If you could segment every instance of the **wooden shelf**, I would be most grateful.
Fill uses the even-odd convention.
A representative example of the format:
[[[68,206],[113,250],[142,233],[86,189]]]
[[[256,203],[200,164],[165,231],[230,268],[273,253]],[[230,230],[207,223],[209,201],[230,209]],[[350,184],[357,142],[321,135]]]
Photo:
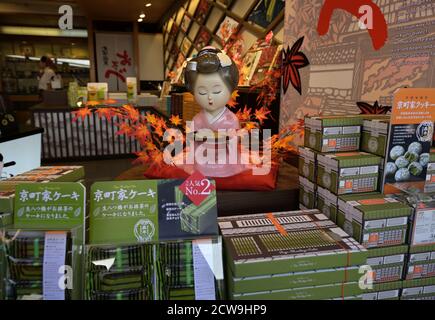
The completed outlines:
[[[207,0],[210,6],[206,15],[206,17],[203,22],[198,21],[196,13],[193,15],[189,13],[186,8],[183,18],[187,15],[191,20],[190,24],[185,33],[178,25],[174,27],[178,28],[177,33],[173,36],[173,41],[175,42],[181,31],[185,34],[182,40],[186,37],[193,43],[187,55],[189,56],[194,48],[198,50],[200,49],[195,42],[196,38],[203,28],[210,34],[212,40],[221,43],[222,40],[216,35],[218,29],[225,17],[230,17],[239,23],[238,32],[239,32],[243,29],[254,35],[259,39],[265,38],[268,33],[278,27],[280,23],[284,20],[284,10],[282,10],[268,26],[264,28],[248,20],[254,8],[263,0],[254,0],[244,16],[242,17],[232,11],[233,8],[237,1],[245,1],[243,0],[233,0],[227,7],[215,1]],[[219,9],[223,14],[219,20],[216,27],[211,31],[206,25],[211,13],[214,8]],[[165,58],[165,69],[173,72],[178,56],[172,55],[170,51],[166,60]],[[171,31],[167,35],[166,29],[162,32],[166,33],[165,38],[169,38],[164,44],[164,55],[173,48],[168,46],[171,36]],[[190,29],[195,22],[199,25],[199,29],[193,40],[189,35]],[[274,37],[273,44],[280,44],[283,43]],[[174,16],[170,16],[165,24],[166,27],[168,22]],[[172,58],[174,61],[171,65],[167,65]],[[187,8],[189,8],[191,1],[188,1]],[[174,13],[176,18],[179,11]],[[173,20],[175,25],[176,23],[176,19]],[[179,48],[181,53],[181,43]]]
[[[14,94],[12,95],[8,95],[8,99],[12,102],[39,102],[40,100],[40,99],[39,95],[24,95]]]

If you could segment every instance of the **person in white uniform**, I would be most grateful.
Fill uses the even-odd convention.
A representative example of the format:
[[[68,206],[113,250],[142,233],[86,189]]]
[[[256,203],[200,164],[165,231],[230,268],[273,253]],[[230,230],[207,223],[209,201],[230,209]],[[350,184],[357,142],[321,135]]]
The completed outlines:
[[[54,78],[56,74],[54,70],[54,65],[52,61],[49,57],[43,56],[40,60],[40,74],[38,78],[39,82],[39,90],[43,90],[43,91],[52,89],[51,88],[51,82]]]

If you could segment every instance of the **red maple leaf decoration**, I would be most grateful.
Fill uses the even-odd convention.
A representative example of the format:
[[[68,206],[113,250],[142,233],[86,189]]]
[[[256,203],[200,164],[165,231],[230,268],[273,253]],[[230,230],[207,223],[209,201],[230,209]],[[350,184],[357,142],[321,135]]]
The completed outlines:
[[[376,102],[372,105],[368,104],[370,103],[362,102],[357,102],[357,106],[360,108],[361,114],[386,114],[391,111],[392,107],[393,106],[387,106],[379,105],[378,101],[374,101]]]
[[[139,112],[137,109],[130,105],[124,105],[122,108],[122,109],[126,114],[127,117],[131,120],[135,122],[139,120],[140,113]]]
[[[134,133],[132,128],[131,125],[126,122],[121,122],[123,123],[118,124],[119,129],[116,133],[116,135],[125,135],[130,136]]]
[[[74,117],[72,121],[75,122],[80,118],[83,122],[85,119],[85,118],[92,114],[92,110],[87,107],[83,107],[76,111],[75,111],[71,113],[75,116]]]
[[[237,118],[238,116],[239,121],[243,122],[246,121],[250,120],[251,116],[252,109],[251,108],[247,109],[249,108],[245,105],[245,106],[242,112],[242,110],[238,110],[238,112],[236,114]]]
[[[178,126],[182,124],[182,119],[178,116],[180,115],[172,115],[170,119],[170,121],[173,125]]]
[[[110,122],[112,117],[113,117],[113,112],[111,108],[98,108],[95,112],[98,116],[100,119],[104,117],[108,122]]]
[[[142,144],[146,141],[146,140],[151,139],[151,134],[148,127],[144,124],[141,124],[136,127],[134,134],[134,135],[138,141]]]
[[[138,157],[133,161],[133,164],[140,164],[145,165],[149,163],[150,162],[150,158],[147,152],[145,151],[139,151],[141,152],[137,152],[134,154]]]
[[[255,115],[256,119],[261,123],[259,124],[263,124],[264,120],[266,120],[268,119],[267,115],[272,112],[271,111],[264,107],[261,107],[261,108],[255,111]]]
[[[236,90],[232,93],[231,98],[227,104],[228,107],[230,108],[234,108],[238,105],[237,101],[237,97],[239,97],[238,90]]]
[[[299,70],[300,69],[309,65],[309,61],[303,52],[299,51],[303,43],[304,37],[299,38],[291,48],[287,47],[287,49],[282,51],[283,55],[283,60],[282,64],[283,72],[282,71],[283,79],[283,85],[284,93],[286,93],[290,83],[301,95],[302,93],[302,87],[300,75]]]

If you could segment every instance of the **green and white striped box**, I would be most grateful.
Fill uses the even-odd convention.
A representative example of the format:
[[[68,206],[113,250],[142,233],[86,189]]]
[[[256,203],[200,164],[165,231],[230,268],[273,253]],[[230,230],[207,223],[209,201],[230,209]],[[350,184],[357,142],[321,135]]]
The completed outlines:
[[[367,257],[367,250],[317,210],[301,211],[281,212],[270,214],[260,214],[218,218],[219,227],[224,240],[226,257],[227,270],[234,278],[238,278],[318,270],[332,268],[346,267],[365,264]]]
[[[263,291],[282,290],[312,286],[327,285],[345,282],[358,282],[362,275],[359,272],[359,266],[349,266],[351,267],[325,269],[309,271],[278,274],[263,275],[261,276],[236,278],[231,276],[228,280],[228,286],[229,292],[235,294],[259,292]]]
[[[389,116],[387,116],[387,119],[367,119],[363,120],[362,132],[361,139],[361,151],[363,151],[377,155],[381,157],[385,158],[387,150],[388,133],[390,124],[389,120]]]
[[[401,296],[401,300],[435,300],[435,277],[424,279],[407,280],[403,281],[403,287]]]
[[[318,300],[340,298],[342,299],[348,296],[360,295],[363,291],[360,287],[358,282],[346,282],[320,286],[313,286],[301,288],[297,288],[282,290],[276,290],[237,294],[230,294],[230,300]]]
[[[198,206],[191,204],[181,210],[180,221],[182,231],[195,234],[201,234],[206,232],[211,226],[213,222],[212,219],[214,213],[210,210],[216,206],[216,197],[209,197]],[[181,192],[177,187],[175,192]]]
[[[319,116],[315,117],[305,117],[305,136],[304,145],[319,152],[333,152],[354,151],[359,150],[360,144],[361,129],[363,118],[356,116]]]
[[[367,260],[367,265],[371,266],[373,270],[373,283],[381,283],[401,280],[404,272],[405,264],[407,259],[408,247],[406,244],[401,246],[394,246],[390,247],[373,249],[369,250],[369,257]]]
[[[5,213],[1,213],[0,211],[0,228],[2,228],[13,224],[13,213],[9,212]]]
[[[299,174],[314,183],[316,183],[316,152],[311,149],[303,147],[299,147]]]
[[[85,171],[83,166],[42,166],[27,172],[15,176],[11,178],[0,181],[0,191],[14,191],[16,186],[19,184],[28,183],[35,183],[58,182],[75,182],[83,179],[85,175]]]
[[[425,278],[431,277],[435,277],[435,245],[420,245],[418,246],[410,246],[409,255],[405,278],[406,280]]]
[[[14,205],[15,191],[0,191],[0,212],[13,212]]]
[[[403,281],[395,281],[393,282],[384,283],[378,284],[374,284],[373,289],[369,290],[364,290],[364,292],[361,296],[362,300],[399,300],[400,298],[401,290],[403,285]]]
[[[338,197],[326,189],[321,187],[317,187],[316,199],[316,203],[317,209],[318,209],[324,214],[332,221],[336,223],[337,219],[337,215],[338,209],[337,205]]]
[[[301,209],[305,210],[314,209],[316,208],[316,185],[312,182],[305,178],[301,176],[299,176],[299,186],[300,184],[299,200]]]
[[[405,244],[407,235],[408,225],[408,221],[413,211],[411,207],[392,198],[387,198],[384,194],[375,194],[351,195],[341,196],[338,200],[338,206],[337,225],[339,226],[363,245],[367,248],[374,248],[401,245]]]
[[[429,158],[429,162],[427,168],[426,178],[425,187],[430,189],[430,191],[431,191],[435,190],[435,148],[431,148]]]
[[[363,193],[376,191],[378,186],[379,172],[380,163],[382,159],[377,156],[362,152],[351,152],[347,153],[325,154],[318,154],[317,159],[318,168],[317,180],[317,184],[322,187],[327,189],[336,195],[340,195],[354,193]]]

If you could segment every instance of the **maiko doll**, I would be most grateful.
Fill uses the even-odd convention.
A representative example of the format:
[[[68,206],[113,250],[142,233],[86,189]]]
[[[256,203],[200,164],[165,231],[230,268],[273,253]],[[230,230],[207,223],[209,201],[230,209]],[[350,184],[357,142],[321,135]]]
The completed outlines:
[[[214,139],[195,142],[195,152],[194,169],[209,177],[227,177],[235,175],[245,170],[245,166],[241,164],[239,151],[236,149],[236,160],[232,151],[230,156],[229,146],[237,146],[237,136],[236,132],[240,127],[238,119],[226,106],[238,84],[239,76],[237,66],[226,54],[212,47],[206,47],[200,51],[196,57],[188,61],[185,70],[185,83],[188,89],[194,95],[196,102],[203,108],[193,119],[194,132],[208,131],[214,133]]]

